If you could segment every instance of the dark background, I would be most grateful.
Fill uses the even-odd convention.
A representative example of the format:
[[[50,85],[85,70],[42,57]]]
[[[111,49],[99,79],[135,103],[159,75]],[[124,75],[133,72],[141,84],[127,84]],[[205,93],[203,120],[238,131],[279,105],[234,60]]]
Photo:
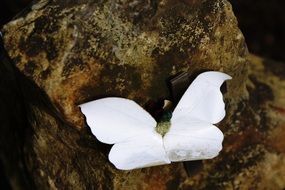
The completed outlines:
[[[230,0],[233,6],[234,12],[238,19],[240,28],[244,35],[250,52],[258,55],[276,60],[285,62],[285,0]]]
[[[233,6],[234,11],[238,19],[240,28],[245,36],[248,47],[251,52],[258,55],[276,60],[285,62],[285,1],[283,0],[230,0]],[[31,0],[1,0],[0,5],[0,27],[7,22],[31,2]]]

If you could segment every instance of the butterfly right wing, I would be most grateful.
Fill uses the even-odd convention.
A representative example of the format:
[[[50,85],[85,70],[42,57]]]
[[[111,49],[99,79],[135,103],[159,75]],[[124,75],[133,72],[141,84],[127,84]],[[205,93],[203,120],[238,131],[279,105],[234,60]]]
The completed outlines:
[[[199,119],[207,122],[212,124],[216,124],[224,118],[225,114],[225,105],[223,101],[223,96],[220,90],[220,88],[224,81],[232,78],[225,73],[213,71],[208,71],[210,72],[205,72],[199,75],[192,83],[188,88],[182,97],[175,109],[172,116],[173,121],[180,118],[178,117],[182,117],[186,116]]]
[[[170,160],[174,162],[183,161],[197,160],[206,159],[210,159],[218,155],[222,148],[223,134],[218,128],[213,125],[208,123],[201,120],[188,117],[183,117],[178,120],[172,123],[170,129],[163,138],[164,144],[165,149]]]
[[[229,75],[220,72],[210,71],[211,72],[206,72],[199,75],[188,88],[182,97],[175,109],[172,116],[170,129],[164,137],[164,145],[170,160],[173,161],[199,160],[212,158],[218,155],[219,151],[222,149],[223,133],[215,126],[213,124],[217,123],[223,119],[225,115],[225,105],[223,101],[223,96],[220,90],[220,87],[225,80],[232,79]]]

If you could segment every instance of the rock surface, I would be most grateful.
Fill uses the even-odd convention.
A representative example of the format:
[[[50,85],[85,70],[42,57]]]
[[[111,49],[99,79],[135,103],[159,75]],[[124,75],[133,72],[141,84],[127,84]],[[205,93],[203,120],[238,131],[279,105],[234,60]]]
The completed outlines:
[[[199,170],[184,181],[182,187],[185,189],[270,189],[284,189],[285,185],[285,145],[284,141],[285,113],[285,77],[283,63],[274,62],[251,55],[248,57],[249,63],[248,79],[246,82],[246,86],[248,97],[239,102],[238,109],[234,111],[232,115],[222,122],[221,127],[225,135],[224,146],[222,153],[216,158],[210,161],[203,161],[203,165]]]
[[[245,70],[247,49],[242,35],[237,26],[237,22],[232,12],[230,4],[225,0],[213,1],[179,1],[175,0],[155,1],[138,1],[134,0],[122,1],[82,1],[72,0],[68,1],[58,0],[40,4],[36,8],[22,17],[6,25],[3,30],[6,48],[19,69],[39,85],[49,96],[54,104],[65,116],[72,125],[79,128],[83,127],[83,117],[76,105],[99,97],[112,96],[119,96],[133,99],[143,105],[150,99],[156,101],[169,95],[166,83],[166,79],[182,71],[187,70],[191,73],[207,70],[219,70],[227,73],[234,77],[230,92],[240,92],[246,77]]]
[[[285,123],[283,118],[285,109],[284,94],[280,89],[284,88],[284,73],[278,65],[248,55],[243,36],[237,26],[237,22],[232,12],[230,4],[224,0],[205,0],[201,1],[185,0],[144,1],[126,0],[101,1],[81,0],[55,0],[51,1],[41,1],[16,19],[5,26],[3,31],[6,50],[22,74],[33,81],[50,100],[49,104],[54,106],[60,116],[50,112],[37,104],[30,105],[33,119],[30,123],[30,133],[24,133],[26,141],[23,146],[25,171],[38,189],[199,189],[231,189],[235,188],[248,189],[281,189],[285,187],[284,180],[284,144],[281,139]],[[84,118],[77,105],[100,97],[117,96],[133,99],[145,108],[149,101],[155,102],[170,96],[166,81],[183,70],[194,74],[205,70],[220,70],[234,77],[227,85],[226,100],[228,113],[227,117],[219,126],[226,135],[223,150],[220,156],[212,160],[194,162],[180,163],[125,172],[117,170],[110,164],[107,158],[109,147],[99,143],[84,125]],[[24,94],[35,93],[24,89]]]

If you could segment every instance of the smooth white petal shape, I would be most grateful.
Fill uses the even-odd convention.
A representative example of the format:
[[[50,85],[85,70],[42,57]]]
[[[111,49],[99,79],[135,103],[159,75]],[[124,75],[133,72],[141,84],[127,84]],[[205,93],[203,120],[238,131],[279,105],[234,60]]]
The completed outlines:
[[[209,159],[214,157],[218,155],[222,148],[223,134],[218,128],[213,125],[206,122],[188,117],[184,117],[179,119],[180,120],[173,123],[172,121],[170,130],[166,134],[163,139],[164,141],[164,146],[167,153],[169,159],[174,162],[181,161],[185,161],[205,159]]]
[[[185,161],[192,160],[209,159],[217,156],[222,147],[223,135],[221,131],[213,125],[223,119],[225,115],[225,107],[222,94],[220,91],[220,87],[225,80],[232,79],[229,75],[218,72],[206,72],[199,75],[189,87],[181,99],[174,111],[171,120],[171,125],[170,129],[163,138],[155,131],[156,121],[142,108],[137,104],[131,100],[120,98],[106,98],[97,100],[80,105],[82,111],[86,117],[87,123],[90,127],[94,135],[102,142],[109,144],[115,144],[112,148],[109,154],[109,160],[119,169],[128,170],[164,164],[168,164],[172,161]]]
[[[146,134],[150,134],[154,129],[156,125],[156,121],[152,118],[150,114],[137,104],[134,101],[122,98],[105,98],[93,101],[80,105],[81,110],[86,117],[87,124],[91,129],[92,133],[98,138],[98,140],[104,143],[111,144],[124,141],[135,136]]]
[[[217,123],[223,119],[225,115],[225,105],[223,101],[223,97],[220,91],[220,87],[225,80],[232,79],[229,75],[219,72],[211,71],[209,72],[205,72],[199,75],[192,83],[186,91],[179,102],[174,111],[172,117],[172,121],[177,120],[181,117],[187,116],[199,119],[203,121],[206,121],[213,124]]]
[[[141,135],[128,140],[128,141],[117,143],[113,146],[109,154],[109,160],[119,169],[124,170],[128,170],[147,167],[165,164],[169,164],[170,162],[168,158],[164,149],[161,135],[153,131],[153,133],[147,134],[141,134]]]

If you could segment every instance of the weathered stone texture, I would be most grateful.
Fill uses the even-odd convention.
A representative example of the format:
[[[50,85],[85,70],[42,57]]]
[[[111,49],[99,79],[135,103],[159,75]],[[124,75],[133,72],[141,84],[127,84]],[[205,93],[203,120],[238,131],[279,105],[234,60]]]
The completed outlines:
[[[284,70],[274,69],[276,64],[248,55],[243,36],[237,26],[237,22],[232,12],[230,4],[224,0],[161,0],[140,1],[132,0],[111,0],[107,1],[75,0],[50,0],[33,6],[32,10],[6,25],[3,30],[6,49],[20,71],[38,85],[49,97],[53,106],[63,115],[64,122],[36,105],[32,108],[35,120],[31,125],[32,132],[28,134],[24,148],[27,171],[39,189],[212,189],[281,189],[285,187],[284,141],[282,139],[285,124],[284,117],[285,108],[284,95]],[[98,142],[84,124],[84,118],[77,105],[100,97],[117,96],[133,99],[144,107],[149,100],[155,102],[170,95],[166,80],[182,71],[188,71],[191,75],[205,70],[220,70],[234,77],[227,85],[226,99],[228,115],[219,126],[225,134],[224,149],[216,159],[196,162],[180,163],[125,172],[117,170],[109,163],[107,156],[110,147]]]
[[[69,122],[79,128],[83,127],[83,117],[76,105],[99,97],[112,96],[120,96],[133,99],[143,105],[150,99],[156,101],[169,95],[165,80],[181,71],[187,70],[191,73],[207,70],[221,70],[235,77],[231,83],[231,93],[233,97],[239,96],[246,76],[245,71],[247,49],[242,35],[237,26],[237,22],[232,12],[230,4],[225,0],[189,1],[166,0],[138,1],[133,0],[123,1],[94,1],[58,0],[49,2],[41,8],[37,8],[5,26],[3,31],[7,49],[20,70],[35,81],[49,96],[56,107],[63,112]]]
[[[284,73],[275,74],[278,67],[280,72],[283,67],[280,63],[263,59],[250,54],[249,59],[249,78],[246,83],[248,98],[239,102],[238,109],[234,111],[232,116],[223,121],[220,126],[225,134],[224,148],[220,156],[210,161],[203,161],[203,168],[184,181],[184,185],[185,189],[262,189],[284,189],[285,185],[285,148],[284,144],[285,110],[285,86]]]

